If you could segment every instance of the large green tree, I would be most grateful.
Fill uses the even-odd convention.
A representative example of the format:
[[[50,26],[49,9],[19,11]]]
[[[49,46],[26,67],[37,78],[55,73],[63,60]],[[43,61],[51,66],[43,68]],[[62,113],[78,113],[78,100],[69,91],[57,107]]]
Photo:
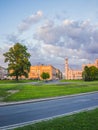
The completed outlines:
[[[30,64],[31,65],[29,60],[30,56],[30,55],[27,51],[27,50],[26,46],[23,45],[19,43],[16,43],[14,46],[9,49],[9,51],[3,54],[5,57],[5,62],[8,62],[8,69],[9,73],[10,71],[12,72],[8,74],[11,76],[15,76],[16,78],[17,81],[19,77],[19,76],[23,76],[28,77],[28,73],[30,68]]]

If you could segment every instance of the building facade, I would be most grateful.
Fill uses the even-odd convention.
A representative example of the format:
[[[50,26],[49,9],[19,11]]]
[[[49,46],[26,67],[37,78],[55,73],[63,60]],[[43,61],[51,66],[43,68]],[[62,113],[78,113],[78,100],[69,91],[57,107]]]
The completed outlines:
[[[97,68],[98,68],[98,59],[96,59],[94,63],[84,64],[82,66],[82,70],[84,70],[84,67],[87,66],[89,67],[94,66]]]
[[[38,65],[34,66],[30,66],[30,70],[28,74],[28,79],[35,79],[39,80],[37,79],[42,80],[41,75],[44,71],[45,72],[49,73],[50,77],[48,80],[52,80],[61,79],[62,77],[62,72],[58,69],[54,67],[51,65]],[[14,76],[10,76],[9,79],[16,79],[16,77]],[[25,76],[20,76],[22,77],[17,77],[20,79],[26,79]],[[11,74],[13,71],[14,70],[10,70],[9,73]]]
[[[6,79],[8,73],[6,68],[0,66],[0,79]]]
[[[30,69],[29,75],[29,79],[38,79],[42,80],[41,75],[44,71],[45,72],[49,73],[50,77],[48,80],[61,79],[62,78],[62,74],[59,69],[56,68],[50,65],[38,65],[36,66],[31,66]]]
[[[94,66],[97,68],[98,68],[98,59],[96,59],[94,63],[90,64],[84,64],[82,65],[82,69],[80,70],[74,70],[70,68],[68,63],[68,59],[66,57],[65,62],[65,79],[69,80],[73,79],[71,80],[75,79],[73,80],[78,79],[82,79],[82,72],[84,71],[84,67],[87,66],[89,67]]]
[[[68,59],[66,59],[65,62],[65,79],[69,80],[76,79],[82,79],[82,70],[74,70],[70,68],[68,63]]]

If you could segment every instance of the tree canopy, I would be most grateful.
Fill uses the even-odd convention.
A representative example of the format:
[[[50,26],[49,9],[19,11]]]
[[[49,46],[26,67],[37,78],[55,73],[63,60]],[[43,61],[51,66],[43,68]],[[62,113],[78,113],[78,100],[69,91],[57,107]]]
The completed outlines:
[[[45,80],[49,78],[50,78],[50,76],[48,72],[44,72],[41,74],[41,78]]]
[[[87,81],[91,81],[96,80],[98,79],[98,68],[94,67],[96,66],[90,66],[92,67],[85,66],[84,70],[82,74],[83,80]]]
[[[28,77],[28,73],[30,68],[30,64],[31,65],[29,60],[30,56],[30,55],[27,51],[27,50],[26,46],[21,45],[23,44],[18,43],[17,42],[14,46],[9,49],[9,51],[3,54],[5,57],[5,62],[8,62],[8,67],[9,75],[11,76],[15,76],[16,80],[18,80],[19,76],[23,76]]]

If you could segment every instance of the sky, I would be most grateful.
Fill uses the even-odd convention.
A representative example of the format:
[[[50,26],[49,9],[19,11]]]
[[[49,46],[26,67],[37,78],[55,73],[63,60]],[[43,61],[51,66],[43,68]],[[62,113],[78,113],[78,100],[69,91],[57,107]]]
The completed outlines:
[[[43,64],[47,65],[50,64],[64,72],[65,59],[68,58],[69,62],[69,66],[74,69],[81,69],[82,64],[91,63],[95,61],[98,57],[98,0],[0,0],[0,66],[7,67],[7,63],[4,62],[5,57],[2,55],[6,52],[16,43],[20,43],[28,48],[28,50],[27,50],[31,55],[30,59],[31,65],[36,65]]]

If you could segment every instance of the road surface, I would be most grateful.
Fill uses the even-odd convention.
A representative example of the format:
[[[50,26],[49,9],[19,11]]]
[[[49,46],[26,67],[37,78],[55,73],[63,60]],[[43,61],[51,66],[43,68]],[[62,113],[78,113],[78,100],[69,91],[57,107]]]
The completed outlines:
[[[39,120],[44,119],[61,115],[69,113],[76,111],[78,111],[91,108],[92,107],[98,107],[98,92],[94,92],[96,93],[88,93],[83,95],[67,96],[69,97],[60,98],[52,100],[37,102],[33,103],[21,104],[17,105],[1,106],[0,109],[0,129],[6,129],[11,126],[14,126],[18,124],[33,122],[37,120]]]

